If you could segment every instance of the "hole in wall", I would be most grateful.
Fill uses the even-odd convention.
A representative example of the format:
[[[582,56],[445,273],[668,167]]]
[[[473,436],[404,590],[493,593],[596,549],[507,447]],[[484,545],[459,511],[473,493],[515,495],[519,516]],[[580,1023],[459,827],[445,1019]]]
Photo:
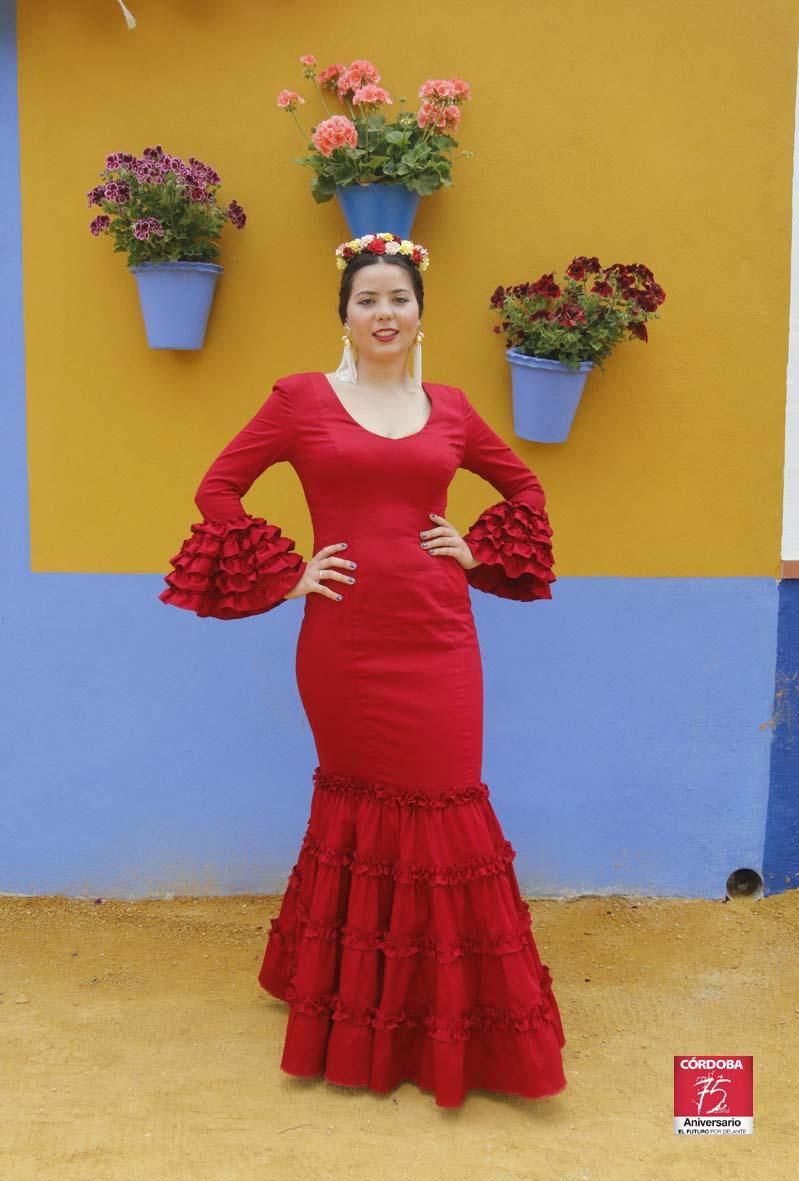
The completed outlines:
[[[764,884],[762,876],[755,870],[748,868],[738,868],[729,875],[726,884],[726,900],[737,901],[754,901],[764,898]]]

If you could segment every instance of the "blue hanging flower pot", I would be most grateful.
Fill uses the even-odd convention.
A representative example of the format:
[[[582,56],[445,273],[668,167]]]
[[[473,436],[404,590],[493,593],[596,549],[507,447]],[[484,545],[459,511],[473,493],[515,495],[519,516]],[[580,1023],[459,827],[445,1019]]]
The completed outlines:
[[[381,232],[391,232],[405,239],[410,239],[421,194],[408,189],[403,183],[391,182],[387,183],[354,184],[336,187],[336,195],[349,227],[353,238]]]
[[[517,436],[534,441],[548,443],[564,442],[567,438],[589,373],[594,366],[594,362],[582,361],[577,370],[570,369],[565,363],[556,360],[529,356],[511,347],[505,351],[511,367],[514,429]]]
[[[128,269],[136,278],[149,347],[155,349],[189,350],[202,348],[217,281],[223,270],[222,265],[201,261],[166,261],[133,265]]]

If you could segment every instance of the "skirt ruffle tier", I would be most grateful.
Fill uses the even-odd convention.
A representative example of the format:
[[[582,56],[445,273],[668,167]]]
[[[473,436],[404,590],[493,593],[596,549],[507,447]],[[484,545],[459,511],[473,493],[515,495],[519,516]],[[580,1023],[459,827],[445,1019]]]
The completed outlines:
[[[405,787],[332,774],[317,767],[307,829],[277,917],[273,918],[258,980],[264,989],[290,1006],[280,1069],[287,1073],[385,1093],[408,1081],[434,1094],[437,1106],[459,1107],[470,1089],[482,1089],[539,1099],[566,1087],[560,1051],[566,1041],[548,967],[542,963],[533,937],[531,912],[521,897],[512,862],[517,854],[503,833],[484,783],[445,788]]]

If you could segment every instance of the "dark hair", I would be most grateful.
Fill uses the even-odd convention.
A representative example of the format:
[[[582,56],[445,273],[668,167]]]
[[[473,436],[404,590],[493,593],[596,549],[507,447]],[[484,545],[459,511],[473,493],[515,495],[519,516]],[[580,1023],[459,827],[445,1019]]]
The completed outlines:
[[[339,314],[342,324],[346,322],[346,310],[350,298],[353,280],[356,273],[365,266],[381,263],[401,266],[409,275],[419,308],[420,320],[423,312],[424,294],[423,283],[418,266],[410,261],[406,256],[400,254],[386,255],[377,255],[369,252],[353,256],[341,274],[341,282],[339,296]]]

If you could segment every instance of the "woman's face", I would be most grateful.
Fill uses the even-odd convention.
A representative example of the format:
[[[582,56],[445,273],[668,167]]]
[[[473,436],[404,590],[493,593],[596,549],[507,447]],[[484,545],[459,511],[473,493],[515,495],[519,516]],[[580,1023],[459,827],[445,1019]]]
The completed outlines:
[[[405,356],[412,344],[420,321],[418,304],[410,278],[403,266],[382,262],[361,268],[355,275],[347,307],[347,320],[352,338],[359,356],[377,360],[387,355],[392,357]],[[374,334],[385,332],[386,340]],[[389,335],[388,329],[393,330],[393,335]]]

